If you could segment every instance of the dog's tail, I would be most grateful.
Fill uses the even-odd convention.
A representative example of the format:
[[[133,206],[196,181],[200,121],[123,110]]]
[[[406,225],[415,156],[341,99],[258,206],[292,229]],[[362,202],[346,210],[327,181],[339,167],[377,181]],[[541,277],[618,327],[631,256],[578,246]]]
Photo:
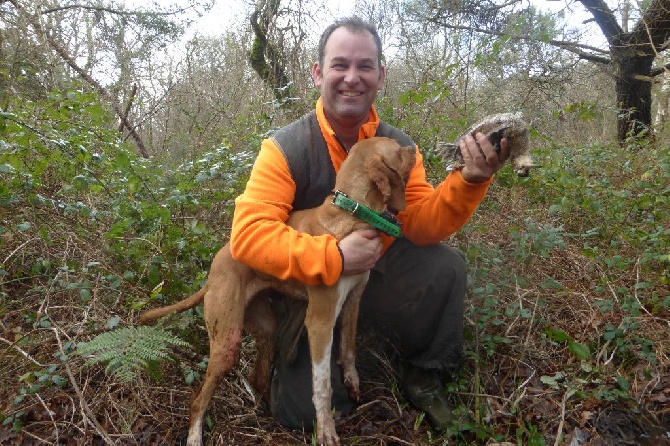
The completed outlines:
[[[154,322],[158,319],[164,316],[172,313],[181,312],[194,307],[203,302],[207,289],[207,285],[204,285],[198,292],[187,298],[172,305],[149,310],[143,313],[139,317],[139,322],[144,325],[150,324]]]

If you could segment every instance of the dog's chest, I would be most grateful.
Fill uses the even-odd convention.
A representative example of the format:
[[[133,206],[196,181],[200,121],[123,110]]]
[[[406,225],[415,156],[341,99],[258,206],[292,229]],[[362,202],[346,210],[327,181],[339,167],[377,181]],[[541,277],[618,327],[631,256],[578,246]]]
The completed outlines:
[[[357,287],[358,285],[367,283],[369,276],[369,272],[358,275],[348,276],[341,277],[337,284],[338,293],[337,314],[339,314],[341,310],[342,306],[353,289]]]

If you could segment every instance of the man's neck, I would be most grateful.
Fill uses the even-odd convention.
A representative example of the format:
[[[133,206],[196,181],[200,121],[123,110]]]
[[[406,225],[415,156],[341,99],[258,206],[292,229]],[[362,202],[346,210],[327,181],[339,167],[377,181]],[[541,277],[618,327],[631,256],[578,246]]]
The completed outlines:
[[[338,141],[343,145],[344,149],[348,152],[354,144],[358,141],[360,129],[363,123],[343,125],[339,123],[333,121],[329,119],[329,121]]]

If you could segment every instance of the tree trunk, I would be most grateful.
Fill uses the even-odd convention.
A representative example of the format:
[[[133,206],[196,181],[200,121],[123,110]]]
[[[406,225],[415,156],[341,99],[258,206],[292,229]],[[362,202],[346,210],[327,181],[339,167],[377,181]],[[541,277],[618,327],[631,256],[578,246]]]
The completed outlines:
[[[635,47],[627,43],[620,46],[612,46],[612,58],[617,69],[615,86],[618,113],[617,116],[617,136],[619,141],[623,142],[631,136],[640,137],[647,136],[651,130],[652,116],[651,110],[652,100],[652,83],[651,70],[654,56],[638,53]]]
[[[666,74],[661,76],[661,84],[657,91],[656,98],[656,114],[654,118],[653,124],[656,131],[659,135],[663,135],[665,133],[666,125],[670,120],[670,77]],[[662,60],[667,60],[667,57]]]
[[[670,0],[651,0],[640,19],[629,33],[617,23],[615,15],[604,0],[579,0],[591,14],[609,43],[612,61],[616,68],[616,90],[618,114],[617,119],[617,132],[619,141],[623,143],[629,137],[642,137],[653,136],[651,109],[652,97],[652,83],[655,73],[652,73],[652,65],[654,60],[664,48],[670,36]]]
[[[255,37],[249,55],[249,61],[252,67],[266,84],[271,88],[277,101],[282,104],[293,95],[289,78],[285,71],[285,62],[283,58],[281,49],[269,41],[268,36],[270,25],[278,13],[281,0],[259,0],[251,17],[251,23]]]

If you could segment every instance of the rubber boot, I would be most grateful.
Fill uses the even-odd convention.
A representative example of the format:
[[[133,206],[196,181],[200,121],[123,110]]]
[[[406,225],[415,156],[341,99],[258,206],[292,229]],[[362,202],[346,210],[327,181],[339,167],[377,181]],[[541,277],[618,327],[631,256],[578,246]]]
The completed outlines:
[[[439,378],[437,371],[417,368],[410,365],[405,371],[403,381],[404,390],[407,398],[412,405],[417,409],[425,413],[426,418],[433,429],[440,431],[446,430],[451,424],[454,419],[453,409],[447,401],[444,387]]]

